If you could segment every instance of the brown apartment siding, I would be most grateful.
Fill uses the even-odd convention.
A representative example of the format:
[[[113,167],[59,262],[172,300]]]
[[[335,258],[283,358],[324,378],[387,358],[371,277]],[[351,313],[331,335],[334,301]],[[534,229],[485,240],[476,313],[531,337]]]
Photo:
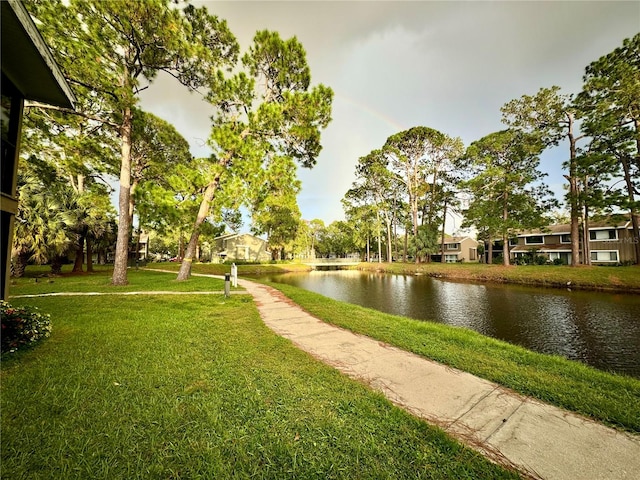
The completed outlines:
[[[526,243],[526,237],[518,237],[518,241],[517,246],[520,246],[533,249],[539,249],[545,246],[554,245],[560,245],[560,236],[556,235],[543,235],[543,243]],[[510,245],[511,248],[516,245]],[[568,242],[566,245],[570,245]]]
[[[633,262],[635,259],[635,250],[633,242],[634,240],[629,230],[618,229],[618,239],[616,240],[590,241],[590,251],[599,251],[616,250],[619,252],[618,257],[620,263],[629,262]]]

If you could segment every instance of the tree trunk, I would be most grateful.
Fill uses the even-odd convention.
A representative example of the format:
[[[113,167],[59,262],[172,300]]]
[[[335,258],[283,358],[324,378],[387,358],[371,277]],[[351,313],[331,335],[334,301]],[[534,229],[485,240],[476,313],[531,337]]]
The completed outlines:
[[[508,234],[504,233],[506,234],[503,234],[503,265],[506,266],[510,266],[510,258],[509,241]]]
[[[84,248],[85,238],[83,235],[79,235],[78,244],[76,248],[76,252],[74,266],[71,273],[83,273],[84,253]]]
[[[578,184],[577,171],[576,148],[576,141],[573,132],[573,117],[571,113],[567,113],[569,125],[568,137],[570,144],[569,182],[570,186],[569,192],[570,206],[570,213],[571,225],[570,229],[571,235],[571,266],[578,266],[580,262],[579,233],[579,223],[580,215],[578,197]]]
[[[445,201],[444,205],[444,209],[442,227],[441,248],[441,263],[446,263],[445,258],[445,228],[446,222],[447,206],[447,202]]]
[[[412,212],[413,230],[413,234],[414,244],[416,247],[415,263],[418,264],[419,262],[419,257],[417,249],[417,239],[418,233],[417,235],[418,223],[418,212],[417,195],[414,194],[414,198],[411,200]]]
[[[631,216],[632,224],[632,240],[634,244],[635,248],[635,253],[636,257],[635,262],[636,265],[640,265],[640,216],[636,213],[632,212]]]
[[[569,179],[570,187],[570,211],[571,223],[570,227],[571,245],[571,266],[578,266],[580,263],[579,232],[579,220],[580,216],[577,194],[578,189],[577,186],[577,178],[570,175]]]
[[[381,250],[381,235],[380,226],[379,211],[376,211],[376,223],[377,227],[378,253],[378,263],[382,263]]]
[[[395,258],[398,259],[398,243],[397,228],[398,222],[397,224],[397,220],[394,216],[392,228],[393,236],[393,250],[395,254]]]
[[[367,233],[366,251],[366,262],[370,262],[370,241],[369,236]]]
[[[508,230],[503,231],[503,266],[510,266],[510,260],[509,256],[510,254],[509,249],[509,245]],[[504,195],[503,206],[503,225],[506,226],[508,218],[508,199],[509,197],[506,191]]]
[[[64,257],[59,255],[57,255],[52,258],[51,263],[51,274],[54,275],[61,275],[62,273],[62,267],[64,259]]]
[[[220,173],[207,187],[204,194],[188,245],[185,252],[177,278],[178,281],[182,281],[187,280],[190,276],[192,262],[196,251],[196,247],[199,239],[200,229],[206,218],[209,212],[210,204],[215,196],[215,194],[220,182]],[[222,166],[226,166],[226,161]]]
[[[129,198],[128,212],[129,216],[129,225],[133,225],[133,219],[135,208],[135,199],[134,195],[138,185],[139,181],[138,179],[134,179],[130,187]]]
[[[78,174],[77,177],[77,191],[80,193],[84,193],[85,191],[85,176],[82,174]]]
[[[12,277],[19,278],[23,277],[25,271],[27,266],[30,254],[26,253],[21,253],[16,256],[13,264],[13,268]]]
[[[630,213],[632,224],[632,241],[634,242],[635,252],[635,263],[640,265],[640,216],[635,207],[635,198],[633,181],[631,177],[631,169],[630,160],[627,156],[622,156],[621,161],[623,168],[624,178],[627,188],[627,195],[630,207]]]
[[[406,228],[405,226],[404,241],[403,260],[403,262],[407,262],[408,241],[408,233]]]
[[[127,272],[128,252],[130,233],[129,208],[131,173],[131,144],[132,122],[132,113],[131,108],[126,107],[123,112],[123,119],[121,129],[121,138],[122,142],[121,153],[121,162],[119,186],[119,218],[112,285],[128,285]]]
[[[588,196],[588,176],[585,176],[584,181],[584,204],[582,224],[583,224],[583,234],[582,238],[583,244],[583,263],[590,266],[591,264],[590,248],[589,241],[590,243],[589,224],[589,208],[587,200]]]
[[[488,240],[488,257],[487,262],[488,264],[492,264],[493,262],[493,239],[490,234]]]
[[[393,261],[392,250],[392,227],[391,222],[388,218],[386,221],[387,227],[387,262],[391,263]]]
[[[93,266],[93,260],[92,258],[93,254],[92,243],[89,235],[86,238],[86,243],[87,269],[87,273],[90,273],[94,271]]]

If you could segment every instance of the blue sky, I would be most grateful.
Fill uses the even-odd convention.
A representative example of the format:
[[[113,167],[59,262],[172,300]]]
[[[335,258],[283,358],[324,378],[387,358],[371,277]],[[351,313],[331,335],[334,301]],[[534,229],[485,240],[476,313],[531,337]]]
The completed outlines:
[[[583,70],[589,63],[610,52],[640,30],[640,2],[509,2],[291,1],[286,2],[196,1],[197,5],[205,4],[211,12],[225,19],[245,52],[258,29],[277,30],[284,39],[296,35],[306,50],[314,84],[322,83],[334,89],[333,120],[322,136],[323,149],[315,169],[298,171],[304,186],[298,200],[304,219],[320,218],[327,223],[344,218],[340,201],[354,180],[353,172],[358,158],[383,145],[387,137],[402,130],[421,125],[437,129],[451,136],[460,136],[466,145],[488,134],[506,127],[501,122],[500,107],[510,100],[552,85],[559,85],[564,93],[576,93],[581,89]],[[162,77],[141,94],[143,108],[173,123],[191,144],[193,155],[202,156],[209,154],[204,141],[209,135],[211,108],[196,94],[189,94],[171,79]],[[547,182],[560,198],[564,182],[561,167],[569,148],[564,145],[542,155],[541,169],[549,174]]]

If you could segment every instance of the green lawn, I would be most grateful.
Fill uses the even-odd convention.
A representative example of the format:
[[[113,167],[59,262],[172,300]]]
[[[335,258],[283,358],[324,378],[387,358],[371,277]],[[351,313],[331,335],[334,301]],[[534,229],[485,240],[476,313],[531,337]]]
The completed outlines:
[[[567,360],[561,357],[541,354],[464,329],[387,314],[370,309],[337,301],[290,285],[271,283],[271,286],[279,290],[310,313],[327,322],[368,336],[498,383],[521,393],[593,418],[609,425],[640,434],[640,381],[631,377],[606,373],[578,362]]]
[[[128,271],[128,285],[115,287],[110,285],[113,267],[96,267],[96,273],[74,275],[70,273],[72,265],[67,265],[63,270],[63,275],[59,277],[48,277],[49,267],[28,266],[24,277],[12,280],[10,288],[10,295],[27,295],[60,292],[125,292],[148,291],[170,291],[189,292],[220,291],[224,290],[224,280],[194,276],[187,282],[179,282],[175,280],[176,275],[132,269]]]
[[[21,479],[78,478],[126,479],[145,478],[291,478],[310,479],[517,478],[516,474],[494,465],[441,432],[390,404],[383,396],[325,366],[266,328],[249,296],[154,296],[151,302],[130,296],[90,297],[46,297],[11,300],[15,304],[30,304],[52,315],[53,335],[32,349],[3,357],[1,368],[1,477]],[[171,280],[173,275],[148,272],[131,272],[132,289],[163,279],[163,288],[185,288]],[[59,289],[78,280],[73,277],[55,279]],[[103,277],[84,275],[86,282]],[[102,290],[113,291],[103,283]]]

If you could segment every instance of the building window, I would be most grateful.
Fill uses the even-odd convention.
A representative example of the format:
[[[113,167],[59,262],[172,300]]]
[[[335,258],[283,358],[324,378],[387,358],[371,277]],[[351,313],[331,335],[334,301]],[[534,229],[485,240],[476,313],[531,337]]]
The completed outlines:
[[[445,255],[445,262],[448,263],[456,263],[458,259],[457,255]]]
[[[555,251],[557,252],[550,252],[549,255],[549,260],[552,261],[560,260],[564,264],[570,264],[571,262],[571,253],[569,252],[559,252]]]
[[[591,251],[591,260],[594,262],[618,262],[618,251]]]
[[[446,245],[446,249],[449,250],[458,250],[460,246],[458,243],[449,243],[447,244]]]
[[[571,243],[571,235],[569,234],[562,234],[561,237],[561,243],[565,243],[567,244]]]
[[[518,238],[516,237],[509,239],[509,244],[510,246],[514,246],[518,245]]]
[[[525,237],[525,244],[531,245],[532,244],[544,244],[544,239],[542,235],[534,235],[536,236],[531,236]]]
[[[617,230],[613,229],[608,230],[594,230],[589,232],[590,240],[593,241],[600,241],[617,240]]]

